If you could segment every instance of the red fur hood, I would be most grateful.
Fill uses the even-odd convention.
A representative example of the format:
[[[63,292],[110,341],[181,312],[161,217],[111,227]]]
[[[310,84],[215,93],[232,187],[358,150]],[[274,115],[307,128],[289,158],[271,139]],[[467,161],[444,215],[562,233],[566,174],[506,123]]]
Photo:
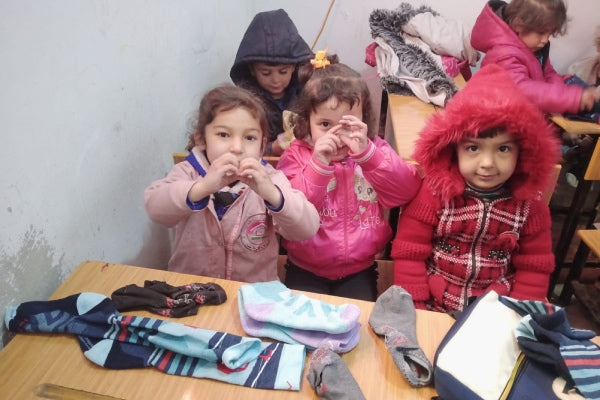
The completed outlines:
[[[539,109],[524,96],[503,69],[493,64],[481,68],[467,84],[465,88],[461,90],[449,101],[444,109],[432,116],[422,131],[415,145],[414,159],[420,164],[425,174],[425,181],[443,201],[464,193],[465,182],[459,171],[455,153],[456,144],[465,137],[476,137],[480,132],[493,127],[503,126],[516,137],[520,146],[519,161],[509,184],[515,198],[523,200],[529,200],[538,197],[540,193],[548,188],[551,173],[560,156],[560,145],[555,130]]]

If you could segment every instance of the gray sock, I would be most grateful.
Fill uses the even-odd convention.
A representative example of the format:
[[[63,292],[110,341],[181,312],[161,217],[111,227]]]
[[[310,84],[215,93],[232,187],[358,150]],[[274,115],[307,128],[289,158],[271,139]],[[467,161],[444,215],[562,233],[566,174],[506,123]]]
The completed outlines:
[[[374,332],[385,337],[385,343],[396,365],[411,385],[417,387],[427,386],[431,381],[432,375],[432,368],[431,364],[418,344],[416,336],[416,314],[411,295],[404,289],[399,286],[393,285],[378,297],[369,319],[369,323]]]
[[[309,370],[307,379],[314,390],[320,399],[333,400],[365,400],[363,393],[346,365],[337,353],[325,348],[318,348],[312,353],[309,365]]]

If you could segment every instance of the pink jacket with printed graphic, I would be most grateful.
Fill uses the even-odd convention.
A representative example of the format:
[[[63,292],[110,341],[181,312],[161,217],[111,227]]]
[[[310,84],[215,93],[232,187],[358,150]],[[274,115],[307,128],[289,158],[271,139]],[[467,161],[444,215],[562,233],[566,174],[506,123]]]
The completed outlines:
[[[421,184],[421,179],[414,165],[409,164],[400,158],[387,142],[377,136],[362,153],[326,166],[312,157],[313,146],[302,140],[296,139],[281,157],[278,166],[286,175],[294,188],[301,190],[316,207],[321,217],[321,227],[313,238],[296,242],[282,241],[291,262],[319,276],[334,280],[364,270],[373,264],[376,254],[382,250],[391,238],[392,231],[384,214],[384,209],[403,205],[413,198]]]
[[[583,89],[576,85],[568,85],[563,82],[563,77],[554,70],[549,57],[543,66],[533,53],[519,38],[509,25],[496,14],[496,10],[507,3],[496,0],[487,3],[475,22],[471,35],[471,43],[474,48],[485,53],[481,66],[495,63],[507,71],[524,94],[545,113],[578,113]],[[542,50],[549,51],[549,42],[547,48]]]
[[[166,177],[151,184],[144,192],[146,210],[153,221],[167,227],[177,227],[168,268],[172,271],[249,282],[277,280],[277,262],[279,246],[278,234],[290,240],[301,240],[313,237],[319,226],[319,217],[315,208],[300,191],[293,189],[283,173],[266,164],[272,182],[281,190],[284,200],[281,210],[273,212],[267,208],[263,199],[246,186],[238,197],[219,221],[215,211],[212,194],[206,206],[194,211],[187,202],[187,195],[194,182],[203,177],[188,160],[175,165]],[[191,152],[204,170],[208,169],[208,163],[202,152],[195,148]]]

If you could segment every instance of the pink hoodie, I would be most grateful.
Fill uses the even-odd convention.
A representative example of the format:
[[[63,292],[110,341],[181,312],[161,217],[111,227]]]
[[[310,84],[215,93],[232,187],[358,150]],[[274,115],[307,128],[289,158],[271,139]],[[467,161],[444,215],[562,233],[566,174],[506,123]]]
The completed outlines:
[[[471,35],[471,45],[476,49],[485,53],[481,66],[495,63],[507,71],[524,94],[545,113],[578,113],[583,90],[584,89],[576,85],[568,85],[563,82],[563,77],[556,72],[548,58],[543,67],[532,51],[523,43],[509,25],[496,14],[497,10],[505,5],[504,1],[493,0],[487,3],[480,14],[475,23]],[[549,42],[544,50],[549,52]]]

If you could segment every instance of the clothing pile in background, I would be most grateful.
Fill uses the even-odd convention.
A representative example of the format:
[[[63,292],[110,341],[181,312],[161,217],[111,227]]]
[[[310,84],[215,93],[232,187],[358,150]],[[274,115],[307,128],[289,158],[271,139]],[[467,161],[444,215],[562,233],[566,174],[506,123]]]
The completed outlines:
[[[480,54],[470,46],[470,34],[461,22],[445,18],[427,6],[422,6],[415,9],[408,3],[401,3],[399,7],[393,10],[376,9],[371,12],[369,20],[372,38],[376,41],[367,48],[366,63],[372,66],[376,66],[382,85],[387,92],[408,95],[413,94],[423,101],[432,103],[439,106],[444,106],[447,100],[452,97],[457,90],[452,78],[461,73],[468,80],[471,75],[470,66],[475,66]]]

